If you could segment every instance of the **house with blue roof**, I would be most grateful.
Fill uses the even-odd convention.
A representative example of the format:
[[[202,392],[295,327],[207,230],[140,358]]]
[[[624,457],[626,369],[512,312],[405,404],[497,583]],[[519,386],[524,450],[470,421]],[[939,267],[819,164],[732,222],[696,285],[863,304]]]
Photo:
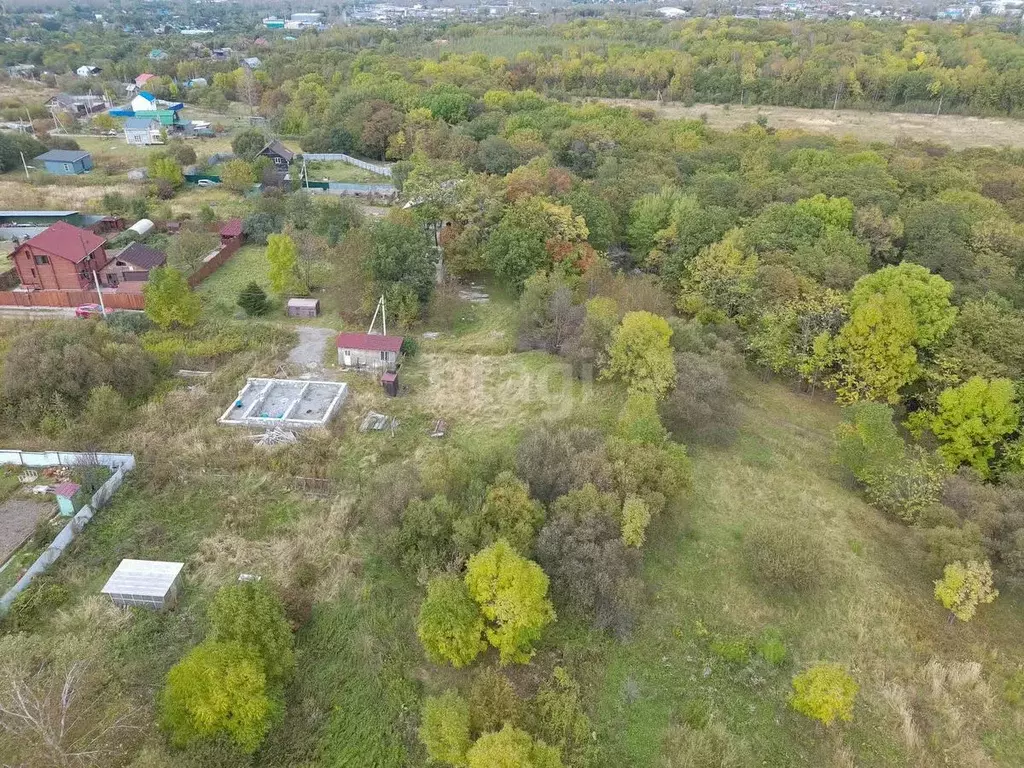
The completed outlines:
[[[33,162],[43,164],[47,172],[58,175],[75,175],[84,173],[92,169],[93,163],[90,153],[82,150],[64,150],[54,149],[34,158]]]

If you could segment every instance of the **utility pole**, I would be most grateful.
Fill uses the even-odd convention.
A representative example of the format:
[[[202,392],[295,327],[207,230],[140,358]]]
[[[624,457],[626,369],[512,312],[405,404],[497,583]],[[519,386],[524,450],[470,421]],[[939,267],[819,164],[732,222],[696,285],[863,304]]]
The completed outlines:
[[[26,162],[25,157],[23,152],[19,152],[23,165],[27,181],[31,181],[29,173],[29,167]]]

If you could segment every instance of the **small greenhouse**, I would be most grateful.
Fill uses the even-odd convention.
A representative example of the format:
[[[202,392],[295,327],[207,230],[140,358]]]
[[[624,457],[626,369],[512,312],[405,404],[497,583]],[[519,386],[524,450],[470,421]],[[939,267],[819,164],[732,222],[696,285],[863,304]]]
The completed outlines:
[[[159,610],[172,606],[176,600],[181,586],[181,573],[184,563],[172,562],[123,559],[102,589],[102,593],[109,595],[116,606],[136,606]]]

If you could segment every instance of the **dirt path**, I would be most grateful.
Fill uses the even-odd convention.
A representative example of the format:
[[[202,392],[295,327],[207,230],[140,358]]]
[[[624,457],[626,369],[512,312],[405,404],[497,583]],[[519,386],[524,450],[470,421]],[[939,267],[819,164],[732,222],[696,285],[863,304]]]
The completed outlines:
[[[299,337],[299,343],[289,351],[288,361],[309,369],[314,369],[322,367],[325,347],[329,339],[336,335],[337,331],[327,328],[308,326],[300,326],[296,329]]]
[[[984,118],[953,115],[932,115],[851,110],[804,109],[791,107],[719,105],[701,104],[690,106],[646,100],[596,98],[590,100],[614,105],[654,109],[661,117],[696,119],[706,115],[709,126],[722,130],[730,130],[754,121],[760,115],[766,116],[770,126],[779,129],[795,129],[840,137],[849,136],[865,142],[879,141],[892,142],[903,140],[930,141],[949,145],[955,149],[974,147],[1024,147],[1024,121],[1008,118]]]
[[[14,498],[0,504],[0,563],[5,562],[10,555],[32,534],[38,522],[44,519],[54,512],[56,505],[51,501],[44,502],[33,499],[19,498]]]

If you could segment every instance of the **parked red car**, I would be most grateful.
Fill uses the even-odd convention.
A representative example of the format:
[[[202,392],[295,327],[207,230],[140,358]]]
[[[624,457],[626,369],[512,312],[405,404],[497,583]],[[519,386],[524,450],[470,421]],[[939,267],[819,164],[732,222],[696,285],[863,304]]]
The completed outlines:
[[[75,308],[75,314],[76,318],[81,318],[85,319],[93,317],[108,316],[113,313],[111,309],[105,309],[98,304],[84,304]]]

